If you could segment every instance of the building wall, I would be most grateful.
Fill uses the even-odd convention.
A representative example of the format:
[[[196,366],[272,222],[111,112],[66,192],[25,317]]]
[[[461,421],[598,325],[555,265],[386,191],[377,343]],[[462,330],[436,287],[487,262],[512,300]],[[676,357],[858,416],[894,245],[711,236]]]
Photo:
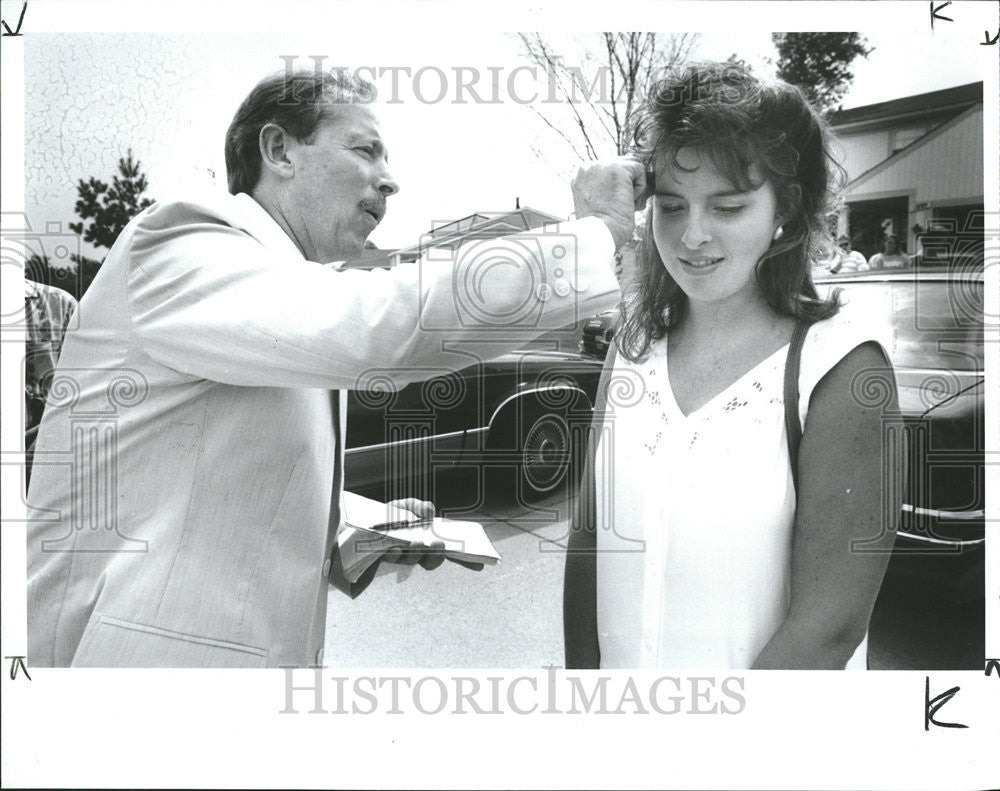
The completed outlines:
[[[849,178],[854,179],[898,151],[902,150],[936,128],[959,116],[969,108],[982,103],[982,83],[944,91],[947,95],[906,97],[890,102],[833,113],[833,132],[842,141],[845,154],[842,163],[849,173]]]
[[[889,147],[890,129],[877,129],[860,132],[837,134],[837,146],[843,154],[837,159],[847,172],[847,180],[853,180],[889,156]]]
[[[841,154],[838,160],[848,173],[848,180],[853,180],[889,157],[895,152],[903,149],[946,121],[939,118],[934,120],[926,120],[919,122],[902,122],[878,128],[853,131],[841,131],[835,132]]]
[[[983,206],[983,109],[980,105],[968,110],[949,126],[899,156],[891,163],[848,188],[844,196],[857,222],[848,222],[848,209],[841,212],[838,224],[840,232],[847,232],[851,224],[850,232],[856,243],[877,247],[877,234],[872,231],[872,223],[890,219],[905,249],[912,252],[919,246],[914,227],[927,229],[933,219],[958,206]],[[879,132],[858,133],[847,137],[846,162],[850,178],[856,179],[888,157],[890,148],[912,142],[917,130],[910,125],[901,125]],[[885,154],[873,166],[870,162],[879,154]]]
[[[866,197],[915,191],[913,207],[933,207],[936,203],[946,202],[983,200],[983,111],[980,105],[976,112],[972,112],[953,126],[873,176],[849,190],[847,197],[849,201],[866,199]]]

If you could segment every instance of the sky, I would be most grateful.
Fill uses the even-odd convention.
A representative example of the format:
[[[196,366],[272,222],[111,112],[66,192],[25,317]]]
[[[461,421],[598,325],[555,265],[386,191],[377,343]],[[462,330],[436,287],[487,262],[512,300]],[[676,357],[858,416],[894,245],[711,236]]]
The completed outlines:
[[[479,211],[513,210],[515,201],[565,218],[573,210],[568,181],[577,163],[567,146],[551,133],[529,101],[536,91],[545,96],[544,78],[537,84],[523,67],[527,64],[515,35],[483,28],[458,35],[446,26],[430,25],[417,36],[403,24],[360,35],[353,26],[317,24],[314,32],[154,33],[44,33],[25,40],[25,124],[26,210],[33,227],[75,221],[76,181],[93,175],[109,181],[120,155],[131,149],[149,176],[149,194],[158,199],[186,193],[214,177],[225,188],[222,139],[237,104],[260,77],[287,67],[348,66],[375,75],[381,99],[378,109],[400,193],[389,200],[389,213],[370,241],[388,249],[414,244],[430,227]],[[863,29],[875,52],[854,64],[855,79],[843,102],[850,107],[982,80],[981,48],[970,46],[969,30],[911,30],[879,24]],[[694,56],[710,60],[737,54],[763,74],[773,71],[774,50],[767,30],[701,33]],[[549,34],[568,62],[580,61],[579,48],[589,34]]]

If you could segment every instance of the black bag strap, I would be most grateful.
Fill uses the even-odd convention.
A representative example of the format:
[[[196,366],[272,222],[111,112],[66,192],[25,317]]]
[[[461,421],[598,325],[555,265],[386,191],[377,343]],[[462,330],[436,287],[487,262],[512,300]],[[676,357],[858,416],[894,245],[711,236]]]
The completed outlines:
[[[798,385],[802,347],[809,324],[799,319],[793,333],[786,359],[784,377],[784,404],[787,446],[795,490],[798,491],[798,452],[801,439],[801,426],[799,416],[799,390]]]

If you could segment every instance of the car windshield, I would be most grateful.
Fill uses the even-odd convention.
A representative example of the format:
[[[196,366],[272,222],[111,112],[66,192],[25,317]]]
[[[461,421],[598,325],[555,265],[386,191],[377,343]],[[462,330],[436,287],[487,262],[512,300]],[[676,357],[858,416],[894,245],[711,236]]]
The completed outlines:
[[[885,316],[889,324],[886,335],[890,343],[889,353],[896,368],[943,369],[959,371],[982,371],[984,367],[983,312],[983,287],[981,281],[965,279],[915,279],[895,282],[876,281],[866,282],[855,281],[836,284],[844,289],[844,299],[854,307],[860,307],[870,316]]]

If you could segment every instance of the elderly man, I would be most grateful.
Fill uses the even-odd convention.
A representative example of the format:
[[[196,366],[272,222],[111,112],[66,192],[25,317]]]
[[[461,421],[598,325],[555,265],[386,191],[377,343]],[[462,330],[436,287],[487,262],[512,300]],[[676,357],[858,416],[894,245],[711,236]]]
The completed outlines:
[[[617,163],[582,170],[573,187],[578,219],[559,234],[519,235],[494,242],[491,258],[511,265],[491,268],[481,292],[458,294],[475,256],[386,271],[342,271],[328,264],[357,256],[398,188],[388,168],[387,150],[370,104],[373,88],[353,76],[307,73],[276,76],[258,84],[238,109],[225,139],[230,194],[154,205],[135,218],[120,236],[79,307],[79,328],[67,337],[39,434],[28,504],[28,662],[37,666],[127,666],[250,667],[305,666],[322,662],[328,579],[336,574],[335,537],[340,521],[344,424],[339,390],[360,386],[368,370],[390,371],[399,384],[423,378],[422,370],[466,365],[451,349],[488,357],[503,350],[500,316],[525,315],[539,332],[612,305],[619,299],[611,264],[615,250],[631,235],[634,202],[644,189],[641,164]]]

